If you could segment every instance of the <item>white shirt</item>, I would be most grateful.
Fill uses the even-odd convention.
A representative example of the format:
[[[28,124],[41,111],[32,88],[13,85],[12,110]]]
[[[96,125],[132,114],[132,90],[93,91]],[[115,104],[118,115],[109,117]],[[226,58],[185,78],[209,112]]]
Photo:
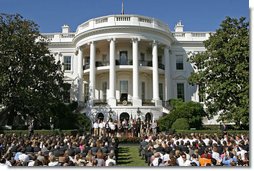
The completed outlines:
[[[99,128],[104,128],[105,126],[104,122],[100,122],[102,123],[99,123]]]
[[[110,161],[111,162],[115,165],[116,165],[116,161],[114,159],[110,159],[110,158],[105,161],[105,166],[109,166]]]
[[[97,122],[96,122],[93,124],[93,128],[98,128],[99,126]]]
[[[178,165],[181,166],[191,166],[191,163],[190,165],[191,161],[187,159],[184,161],[182,157],[180,157],[176,160],[178,161]]]

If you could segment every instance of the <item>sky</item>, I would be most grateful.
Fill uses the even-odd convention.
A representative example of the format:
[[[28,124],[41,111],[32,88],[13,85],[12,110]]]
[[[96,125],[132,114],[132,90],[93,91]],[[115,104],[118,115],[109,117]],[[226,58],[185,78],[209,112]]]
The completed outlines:
[[[238,17],[245,16],[249,22],[249,0],[124,0],[124,8],[125,14],[133,14],[142,15],[159,19],[168,25],[169,25],[170,30],[174,31],[175,24],[180,20],[184,26],[184,31],[215,31],[219,26],[222,20],[227,16],[240,18]],[[39,25],[39,29],[41,33],[60,32],[61,30],[61,26],[65,24],[70,25],[71,31],[76,32],[77,26],[92,18],[108,15],[117,14],[121,14],[122,6],[122,0],[0,0],[0,13],[6,13],[10,14],[19,13],[26,19],[30,19]]]

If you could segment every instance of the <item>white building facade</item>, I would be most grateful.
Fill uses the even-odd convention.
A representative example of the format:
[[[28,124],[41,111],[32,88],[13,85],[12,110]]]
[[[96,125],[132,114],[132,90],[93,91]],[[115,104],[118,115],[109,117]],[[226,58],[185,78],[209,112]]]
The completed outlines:
[[[178,22],[173,33],[170,31],[168,26],[162,22],[156,19],[148,17],[136,15],[111,15],[92,19],[79,25],[75,32],[70,32],[70,28],[66,25],[62,26],[62,33],[42,33],[50,41],[49,46],[50,52],[54,55],[56,60],[61,62],[64,70],[65,80],[70,86],[70,95],[66,101],[78,101],[82,108],[82,112],[86,113],[90,118],[94,120],[98,118],[106,120],[110,118],[115,119],[137,119],[155,121],[165,112],[169,110],[167,103],[169,99],[181,98],[185,101],[192,101],[203,102],[199,98],[197,86],[192,86],[188,84],[188,78],[191,72],[195,71],[196,67],[189,63],[187,60],[191,53],[197,53],[205,50],[203,42],[209,38],[210,32],[184,32],[182,22]]]

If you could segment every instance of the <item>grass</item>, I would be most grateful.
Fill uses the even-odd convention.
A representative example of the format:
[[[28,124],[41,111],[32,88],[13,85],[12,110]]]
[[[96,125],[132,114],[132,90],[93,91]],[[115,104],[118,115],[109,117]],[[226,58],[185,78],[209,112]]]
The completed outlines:
[[[136,145],[128,145],[124,146],[120,146],[119,149],[118,163],[117,166],[122,166],[139,167],[143,167],[147,166],[147,162],[146,164],[145,161],[141,159],[141,156],[139,156],[138,147],[140,146]]]

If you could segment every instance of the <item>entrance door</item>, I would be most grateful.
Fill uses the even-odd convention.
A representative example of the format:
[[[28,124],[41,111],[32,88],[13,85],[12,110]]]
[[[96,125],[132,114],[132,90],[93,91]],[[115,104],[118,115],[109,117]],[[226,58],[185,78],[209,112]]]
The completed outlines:
[[[146,122],[150,123],[152,119],[151,113],[147,113],[145,116],[145,122]]]
[[[127,122],[129,121],[130,117],[130,115],[128,113],[124,112],[120,114],[120,119],[121,123],[125,118]]]
[[[97,118],[99,121],[103,121],[104,119],[104,114],[102,113],[98,113]]]

